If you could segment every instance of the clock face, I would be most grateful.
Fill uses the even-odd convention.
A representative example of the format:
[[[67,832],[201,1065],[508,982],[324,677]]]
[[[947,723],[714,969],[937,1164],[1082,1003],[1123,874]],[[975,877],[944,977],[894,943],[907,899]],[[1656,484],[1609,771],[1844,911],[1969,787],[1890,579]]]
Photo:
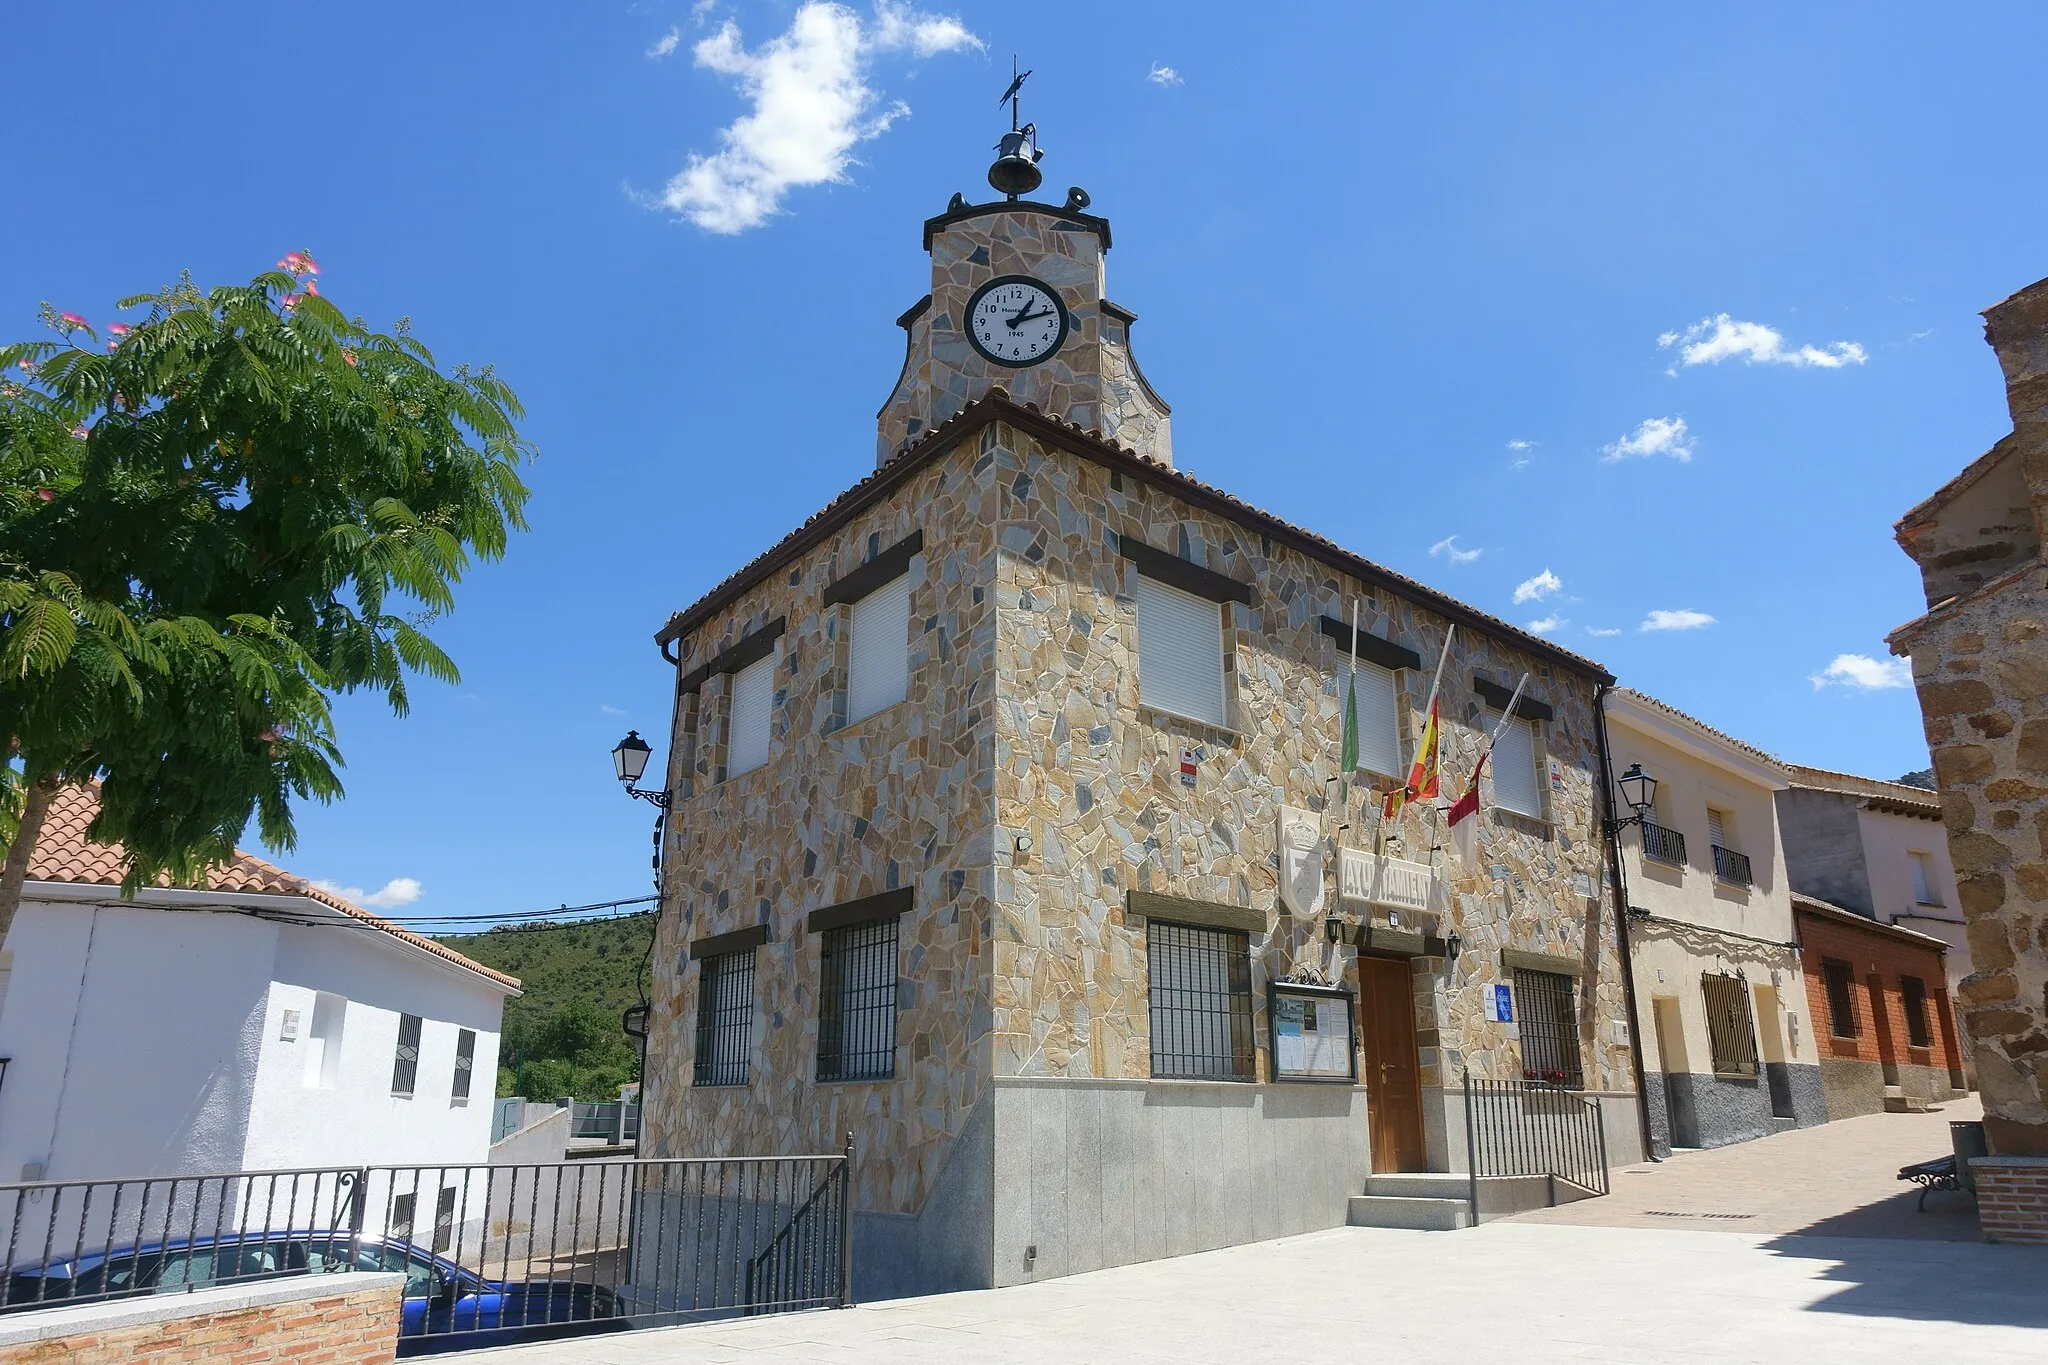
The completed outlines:
[[[967,305],[964,322],[972,344],[984,357],[1005,366],[1024,367],[1045,359],[1059,349],[1068,331],[1068,313],[1054,290],[1029,276],[1015,275],[993,279],[976,291]]]

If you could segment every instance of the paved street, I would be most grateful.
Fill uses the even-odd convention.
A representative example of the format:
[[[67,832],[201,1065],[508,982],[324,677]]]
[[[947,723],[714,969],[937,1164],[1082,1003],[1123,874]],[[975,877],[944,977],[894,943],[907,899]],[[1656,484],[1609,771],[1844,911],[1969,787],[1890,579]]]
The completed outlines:
[[[961,1365],[973,1362],[1176,1362],[1365,1359],[1468,1365],[1481,1361],[1740,1362],[2039,1362],[2048,1356],[2048,1250],[1959,1243],[1499,1223],[1454,1234],[1349,1228],[1006,1289],[500,1349],[465,1357],[479,1365],[648,1365],[653,1362],[826,1361]]]
[[[1981,1241],[1972,1201],[1966,1193],[1937,1191],[1929,1195],[1925,1212],[1916,1211],[1919,1187],[1896,1179],[1898,1167],[1950,1153],[1949,1121],[1981,1119],[1981,1104],[1974,1095],[1927,1114],[1873,1114],[1721,1148],[1680,1153],[1669,1160],[1616,1169],[1611,1197],[1517,1215],[1520,1222],[1647,1228],[1691,1228],[1756,1234],[1775,1233]]]

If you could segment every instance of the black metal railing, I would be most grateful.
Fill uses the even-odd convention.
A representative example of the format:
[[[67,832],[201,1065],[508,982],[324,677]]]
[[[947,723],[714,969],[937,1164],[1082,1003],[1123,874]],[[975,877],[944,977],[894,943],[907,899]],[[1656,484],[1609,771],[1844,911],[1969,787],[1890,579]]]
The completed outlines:
[[[1746,887],[1753,885],[1751,861],[1747,855],[1717,844],[1711,846],[1716,879],[1735,885]]]
[[[1535,1175],[1568,1182],[1594,1194],[1606,1195],[1610,1190],[1603,1117],[1598,1100],[1553,1086],[1524,1082],[1475,1079],[1467,1072],[1464,1087],[1472,1222],[1479,1220],[1478,1180],[1489,1177]]]
[[[1686,843],[1682,833],[1645,820],[1641,827],[1643,856],[1648,860],[1676,867],[1683,867],[1686,862]]]
[[[5,1312],[310,1274],[392,1270],[407,1277],[395,1333],[401,1352],[506,1343],[532,1337],[851,1303],[851,1139],[841,1154],[776,1158],[582,1160],[535,1164],[370,1167],[0,1185],[0,1232],[6,1235]]]

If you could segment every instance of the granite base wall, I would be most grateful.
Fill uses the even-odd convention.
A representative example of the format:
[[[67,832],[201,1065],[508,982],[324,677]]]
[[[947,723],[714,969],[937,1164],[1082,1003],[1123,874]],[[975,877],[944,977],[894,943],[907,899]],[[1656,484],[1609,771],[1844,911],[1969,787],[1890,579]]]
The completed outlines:
[[[1768,1085],[1764,1078],[1742,1079],[1696,1073],[1667,1073],[1663,1079],[1669,1106],[1672,1140],[1675,1146],[1701,1148],[1729,1145],[1766,1136],[1774,1131],[1772,1108]]]
[[[1818,1065],[1772,1062],[1765,1064],[1767,1080],[1773,1096],[1772,1111],[1777,1118],[1791,1117],[1798,1128],[1818,1126],[1830,1120],[1821,1069]]]
[[[1344,1225],[1350,1196],[1361,1193],[1370,1170],[1365,1093],[1362,1086],[1011,1078],[996,1081],[994,1116],[993,1280],[996,1285],[1017,1284]]]
[[[985,1094],[952,1145],[931,1197],[915,1215],[856,1211],[852,1231],[855,1299],[860,1302],[993,1286],[993,1234],[995,1102]]]
[[[1828,1120],[1835,1121],[1864,1114],[1883,1112],[1885,1082],[1881,1064],[1852,1058],[1823,1058],[1819,1064]]]

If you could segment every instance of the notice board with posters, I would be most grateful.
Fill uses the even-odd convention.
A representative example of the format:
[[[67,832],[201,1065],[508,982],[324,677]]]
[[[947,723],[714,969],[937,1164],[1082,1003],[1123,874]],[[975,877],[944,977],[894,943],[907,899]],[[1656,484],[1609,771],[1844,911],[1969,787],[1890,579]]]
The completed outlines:
[[[1269,1022],[1273,1080],[1354,1083],[1357,1078],[1355,994],[1344,988],[1271,981],[1268,987]]]

